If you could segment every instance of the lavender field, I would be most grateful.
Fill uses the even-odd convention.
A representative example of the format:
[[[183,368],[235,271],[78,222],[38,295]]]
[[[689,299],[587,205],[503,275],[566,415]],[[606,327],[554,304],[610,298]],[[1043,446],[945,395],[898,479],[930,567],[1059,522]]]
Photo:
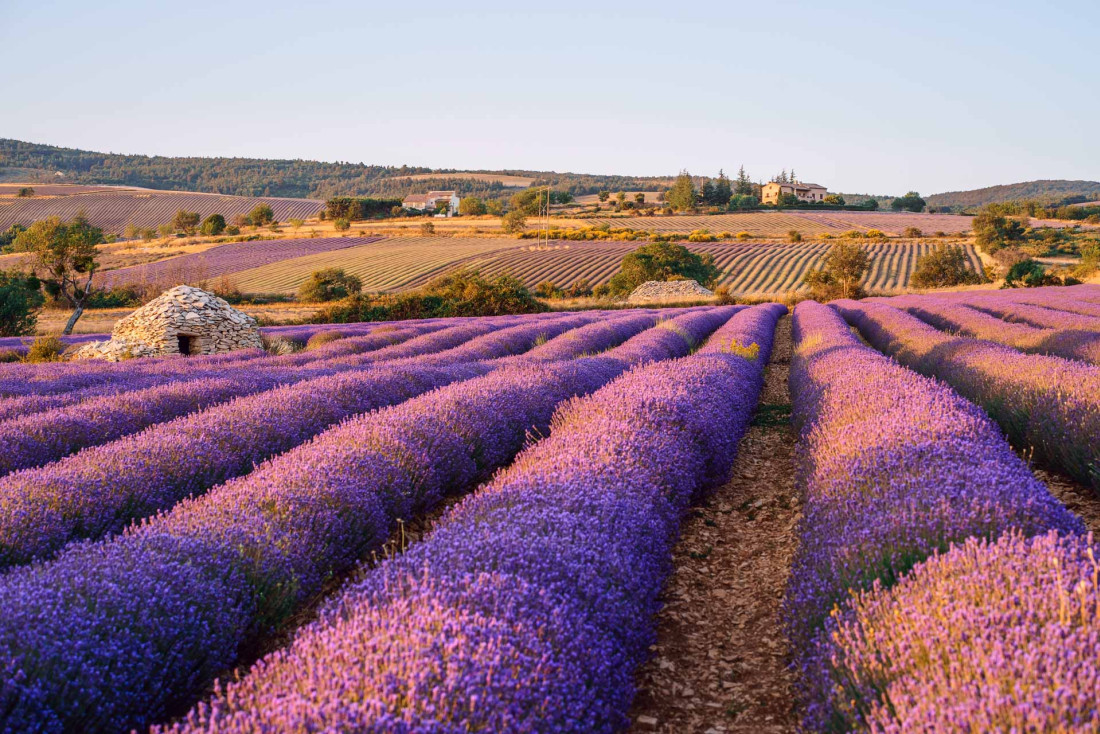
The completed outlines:
[[[401,732],[838,731],[1094,731],[1100,728],[1100,588],[1094,538],[1100,514],[1100,286],[1075,286],[798,304],[570,312],[275,329],[269,332],[308,346],[285,355],[247,350],[204,356],[0,365],[0,728],[12,732]],[[689,608],[715,616],[744,602],[723,584],[760,585],[744,563],[722,568],[720,548],[735,548],[779,512],[783,529],[765,539],[782,560],[783,580],[754,622],[761,635],[732,620],[713,651],[674,666],[675,648],[692,649],[691,632],[670,633]],[[739,518],[741,533],[723,536],[697,518],[710,511]],[[786,680],[768,714],[744,688],[765,688],[769,677]],[[794,494],[733,501],[746,486],[778,487],[789,479]],[[794,457],[760,477],[765,438]],[[677,580],[690,567],[702,571],[686,599]],[[655,666],[676,684],[664,692],[648,672]],[[775,668],[747,663],[765,645]]]

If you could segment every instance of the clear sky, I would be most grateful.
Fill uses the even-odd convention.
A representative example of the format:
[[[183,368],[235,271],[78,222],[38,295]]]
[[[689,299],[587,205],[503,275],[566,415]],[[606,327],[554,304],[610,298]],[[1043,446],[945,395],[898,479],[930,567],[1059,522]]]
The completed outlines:
[[[1029,2],[787,1],[731,2],[433,2],[162,0],[0,0],[0,136],[100,151],[173,155],[247,156],[485,169],[513,168],[603,173],[672,174],[683,168],[707,176],[743,164],[754,178],[767,178],[784,166],[833,190],[891,194],[913,189],[931,193],[1042,178],[1100,179],[1100,1]]]

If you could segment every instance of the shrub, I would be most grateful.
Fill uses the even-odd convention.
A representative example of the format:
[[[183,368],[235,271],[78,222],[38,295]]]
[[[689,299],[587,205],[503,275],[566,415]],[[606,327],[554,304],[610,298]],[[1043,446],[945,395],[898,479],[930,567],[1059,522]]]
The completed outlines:
[[[736,300],[732,294],[728,284],[724,284],[717,287],[714,291],[718,304],[725,305],[735,304]]]
[[[461,269],[435,278],[419,290],[406,293],[371,296],[360,294],[351,296],[324,309],[311,319],[315,323],[341,323],[431,318],[458,316],[483,316],[545,312],[547,308],[537,300],[520,280],[508,275],[501,275],[491,280],[485,278],[476,271]]]
[[[824,268],[808,271],[803,278],[803,283],[809,287],[813,298],[821,302],[842,298],[861,298],[864,294],[860,282],[869,267],[870,261],[867,252],[855,243],[839,243],[833,245],[825,259]]]
[[[41,292],[39,280],[33,275],[25,275],[21,273],[0,271],[0,336],[7,337],[28,335],[33,333],[37,325],[37,313],[44,303],[44,297]]]
[[[976,243],[986,251],[991,254],[1004,247],[1010,246],[1014,243],[1023,240],[1026,232],[1026,226],[1023,220],[1005,216],[994,209],[988,207],[973,218],[971,227],[974,233]]]
[[[273,211],[269,205],[265,204],[260,204],[253,209],[247,217],[248,223],[254,226],[259,227],[275,222]]]
[[[307,303],[318,303],[339,300],[359,293],[363,287],[358,276],[348,274],[341,268],[329,268],[314,272],[299,288],[298,296],[300,301]]]
[[[419,229],[421,236],[430,236],[435,234],[435,225],[431,222],[425,222],[420,225]]]
[[[174,231],[179,231],[189,235],[193,235],[200,222],[200,216],[198,212],[189,212],[180,208],[173,219],[172,226]]]
[[[334,220],[333,226],[336,231],[346,231],[350,229],[351,225],[350,221],[345,218],[338,218]]]
[[[514,234],[523,232],[526,228],[526,217],[523,211],[518,209],[509,212],[502,217],[502,230],[506,233]]]
[[[581,278],[576,280],[564,291],[564,295],[569,298],[581,298],[593,295],[593,288],[587,278]]]
[[[885,239],[886,235],[883,231],[876,229],[870,229],[865,233],[865,237],[871,239]]]
[[[699,229],[691,232],[687,238],[689,242],[712,242],[717,241],[717,237],[711,234],[705,229]]]
[[[801,233],[797,230],[791,229],[788,233],[788,241],[792,243],[797,243],[803,240]]]
[[[714,256],[709,253],[699,254],[692,252],[682,245],[670,243],[649,243],[626,255],[623,259],[620,271],[609,282],[611,295],[627,295],[644,282],[656,280],[666,281],[676,276],[695,280],[705,287],[712,287],[719,275],[719,270],[714,264]]]
[[[235,236],[240,234],[240,230],[239,226],[235,225],[228,225],[225,230],[225,234]]]
[[[464,216],[477,216],[487,214],[487,209],[485,203],[480,198],[469,196],[461,199],[459,204],[458,213]]]
[[[37,337],[31,344],[25,357],[24,361],[31,363],[36,363],[55,362],[60,361],[62,352],[64,351],[66,345],[55,335]]]
[[[304,348],[306,351],[313,350],[332,342],[345,338],[345,334],[337,330],[320,331],[312,335],[307,341]]]
[[[277,356],[292,354],[301,350],[300,344],[289,339],[279,336],[261,335],[263,349],[272,355]]]
[[[908,238],[918,238],[923,236],[922,229],[912,226],[904,228],[903,235]]]
[[[1051,285],[1062,285],[1062,281],[1057,276],[1047,273],[1042,264],[1034,260],[1028,258],[1014,264],[1008,271],[1005,278],[1004,288],[1032,287],[1039,287]]]
[[[736,238],[739,240],[746,240],[751,239],[752,235],[746,231],[741,231],[736,234]]]
[[[200,230],[203,235],[214,236],[221,234],[226,230],[226,222],[223,215],[215,213],[207,217],[202,223]]]
[[[130,285],[126,286],[116,286],[109,289],[94,291],[90,294],[86,303],[87,308],[117,308],[134,307],[142,305],[145,300],[143,290],[138,285]]]
[[[537,297],[545,299],[558,298],[564,297],[564,293],[562,289],[555,285],[552,281],[545,280],[536,285],[534,292]]]
[[[973,269],[964,249],[957,245],[940,245],[917,260],[916,267],[911,279],[911,284],[917,288],[933,288],[982,283],[983,278]]]
[[[0,349],[0,363],[12,363],[21,361],[23,357],[19,351],[9,348]]]

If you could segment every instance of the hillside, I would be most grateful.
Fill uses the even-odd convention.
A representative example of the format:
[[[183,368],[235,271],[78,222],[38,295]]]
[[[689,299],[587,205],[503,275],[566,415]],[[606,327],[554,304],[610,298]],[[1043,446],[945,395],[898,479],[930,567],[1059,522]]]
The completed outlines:
[[[950,207],[960,210],[987,204],[1019,200],[1035,200],[1047,203],[1061,203],[1072,197],[1083,197],[1076,200],[1083,201],[1100,198],[1100,182],[1077,180],[1037,180],[1028,182],[993,186],[974,190],[949,192],[931,195],[925,198],[929,207]]]
[[[466,172],[422,167],[369,165],[360,163],[297,160],[208,157],[172,157],[101,153],[0,138],[0,181],[41,181],[92,184],[113,184],[157,189],[234,195],[324,199],[334,196],[368,196],[391,197],[443,188],[459,190],[460,194],[506,199],[517,177],[531,180],[537,184],[549,184],[577,195],[595,193],[601,189],[620,190],[650,189],[671,184],[670,178],[580,174],[515,170]]]

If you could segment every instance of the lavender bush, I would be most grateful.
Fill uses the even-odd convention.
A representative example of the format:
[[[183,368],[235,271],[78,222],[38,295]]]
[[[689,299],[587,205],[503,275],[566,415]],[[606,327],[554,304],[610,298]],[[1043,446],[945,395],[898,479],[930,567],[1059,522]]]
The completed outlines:
[[[175,729],[213,731],[375,731],[398,732],[542,731],[610,732],[622,728],[633,693],[633,674],[653,638],[653,617],[681,514],[693,498],[728,474],[738,442],[752,416],[780,307],[763,307],[739,312],[715,335],[716,344],[692,356],[636,369],[587,398],[570,402],[554,417],[552,435],[531,447],[506,471],[446,515],[429,538],[343,591],[291,645],[259,662],[247,677],[219,689],[213,702],[199,706]],[[755,342],[759,356],[750,361],[728,351],[733,341],[746,347]]]
[[[70,730],[111,731],[145,725],[168,714],[179,702],[198,695],[216,667],[230,665],[244,645],[289,617],[330,575],[349,568],[361,554],[379,546],[398,513],[421,512],[446,491],[459,491],[505,462],[522,447],[529,430],[544,432],[556,405],[569,396],[592,390],[630,366],[612,351],[603,356],[560,363],[510,366],[353,420],[269,461],[251,474],[218,487],[112,540],[70,547],[53,562],[12,570],[0,583],[20,589],[4,599],[32,609],[11,626],[0,612],[0,664],[7,686],[0,690],[0,708],[5,722],[19,720],[46,729],[53,721]],[[732,308],[687,313],[673,321],[688,334],[699,334],[729,318]],[[637,340],[654,344],[653,358],[666,354],[668,329],[651,329],[624,343],[625,354]],[[225,580],[205,586],[170,573],[150,577],[147,568],[180,568]],[[66,570],[88,563],[101,569],[92,581],[74,580]],[[107,616],[95,600],[120,588],[127,592]],[[160,604],[160,599],[191,599],[188,617],[181,625],[177,608]],[[141,569],[117,559],[130,559],[137,548],[156,548]],[[110,638],[112,655],[102,656],[99,642]],[[677,335],[681,356],[691,348],[686,338]],[[226,609],[241,611],[232,624],[225,623]]]
[[[902,311],[877,303],[837,301],[832,304],[875,347],[895,357],[902,364],[946,382],[966,398],[981,406],[1020,447],[1034,448],[1037,456],[1083,482],[1100,487],[1100,367],[1051,356],[1024,354],[1008,347],[980,340],[947,335]]]
[[[798,532],[801,544],[794,560],[784,604],[784,615],[806,708],[806,725],[810,730],[845,728],[852,723],[843,710],[847,703],[843,677],[832,668],[837,612],[829,614],[858,590],[892,587],[919,562],[971,537],[995,538],[1011,530],[1031,535],[1056,530],[1067,533],[1083,533],[1084,525],[1051,495],[1008,446],[996,425],[979,409],[937,381],[916,374],[860,343],[837,313],[828,307],[808,301],[795,308],[795,354],[790,379],[795,422],[800,434],[797,477],[805,502]]]

